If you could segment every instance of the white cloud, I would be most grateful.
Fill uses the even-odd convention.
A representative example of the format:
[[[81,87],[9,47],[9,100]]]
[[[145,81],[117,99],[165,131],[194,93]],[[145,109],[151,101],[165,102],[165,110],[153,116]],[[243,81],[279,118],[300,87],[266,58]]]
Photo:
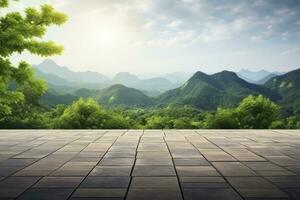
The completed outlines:
[[[181,26],[183,22],[180,20],[176,20],[174,21],[170,22],[172,23],[167,24],[167,27],[172,29],[176,29],[180,27]]]
[[[224,1],[208,0],[84,0],[23,0],[15,5],[19,10],[29,5],[37,5],[48,2],[52,4],[58,9],[68,14],[70,19],[68,23],[61,27],[51,29],[47,37],[63,44],[66,50],[63,56],[57,59],[62,63],[80,68],[84,66],[90,66],[102,68],[108,66],[107,70],[114,68],[116,72],[120,67],[132,68],[136,66],[147,66],[151,67],[164,63],[162,56],[166,56],[172,61],[172,65],[180,65],[177,63],[185,63],[199,65],[213,63],[214,66],[228,64],[239,59],[225,58],[224,52],[231,48],[234,56],[242,56],[245,52],[237,52],[241,49],[246,49],[254,53],[256,49],[262,48],[267,52],[275,52],[277,45],[298,43],[300,39],[300,2],[292,0],[258,0],[248,1],[228,0]],[[213,60],[207,60],[216,56],[223,57],[224,64]],[[198,52],[211,54],[204,59],[198,56]],[[258,54],[257,58],[249,61],[258,63]],[[299,62],[299,58],[292,61]],[[146,56],[150,59],[146,61]],[[275,58],[280,59],[280,55]],[[239,64],[244,62],[240,60]],[[281,52],[277,54],[283,55]]]
[[[300,47],[294,47],[292,48],[291,48],[283,52],[282,51],[282,55],[288,55],[293,54],[300,53]]]

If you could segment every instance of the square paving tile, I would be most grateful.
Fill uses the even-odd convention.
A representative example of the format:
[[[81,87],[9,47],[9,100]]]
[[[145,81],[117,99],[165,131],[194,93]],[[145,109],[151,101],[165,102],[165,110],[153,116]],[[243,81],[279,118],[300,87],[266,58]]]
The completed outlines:
[[[46,188],[31,188],[21,195],[18,199],[23,200],[62,200],[66,200],[72,194],[73,190],[74,189],[64,189],[50,188],[52,189]]]
[[[203,158],[175,158],[174,160],[174,164],[177,166],[208,166],[211,164],[208,161]]]
[[[133,170],[132,176],[139,176],[143,177],[148,176],[176,176],[175,170],[173,166],[154,166],[148,165],[142,166],[136,165]]]
[[[106,189],[100,188],[80,188],[75,191],[75,193],[71,196],[75,197],[86,198],[124,198],[126,194],[127,189],[111,188],[104,188]]]
[[[130,176],[131,171],[132,167],[130,166],[96,166],[91,172],[89,176]]]
[[[100,161],[99,165],[112,165],[110,166],[117,165],[133,165],[135,160],[134,158],[104,158]]]
[[[81,182],[84,178],[85,177],[44,177],[33,186],[35,188],[76,188]]]
[[[179,186],[177,177],[133,177],[132,181],[131,182],[130,188],[168,188],[179,189]]]
[[[179,177],[180,176],[185,176],[183,177],[190,176],[194,177],[201,176],[220,176],[220,175],[213,167],[209,166],[177,166],[176,169]]]
[[[221,200],[219,199],[226,200],[242,200],[242,198],[232,189],[222,189],[224,188],[218,189],[215,188],[211,189],[183,189],[183,191],[184,199],[187,200],[205,199],[213,200]]]
[[[256,173],[246,166],[239,162],[214,162],[212,163],[223,176],[258,176]]]
[[[263,178],[259,177],[246,177],[248,178],[242,177],[228,177],[228,181],[232,184],[234,188],[239,191],[242,196],[246,198],[280,198],[289,197],[287,194],[279,189],[274,185],[269,182]]]
[[[82,188],[126,188],[129,186],[130,178],[131,177],[95,177],[89,176],[84,180],[80,186]]]
[[[153,189],[149,188],[137,189],[133,188],[128,191],[127,200],[182,200],[182,196],[180,190],[162,189]]]
[[[231,188],[229,184],[225,181],[223,177],[180,177],[179,179],[182,188],[201,188]]]
[[[166,165],[171,165],[172,167],[173,163],[172,161],[171,158],[138,158],[136,161],[135,165],[161,165],[159,166]]]
[[[40,177],[9,177],[0,182],[0,198],[16,198],[40,179]]]

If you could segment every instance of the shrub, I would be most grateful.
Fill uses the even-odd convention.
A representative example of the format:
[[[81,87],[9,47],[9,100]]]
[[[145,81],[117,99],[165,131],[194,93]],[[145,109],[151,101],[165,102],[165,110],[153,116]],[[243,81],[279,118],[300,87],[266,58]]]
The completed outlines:
[[[238,119],[239,119],[240,124],[240,128],[253,129],[258,129],[269,128],[272,122],[276,120],[279,113],[279,107],[274,103],[261,95],[257,96],[256,97],[251,95],[244,99],[239,105],[236,110]]]

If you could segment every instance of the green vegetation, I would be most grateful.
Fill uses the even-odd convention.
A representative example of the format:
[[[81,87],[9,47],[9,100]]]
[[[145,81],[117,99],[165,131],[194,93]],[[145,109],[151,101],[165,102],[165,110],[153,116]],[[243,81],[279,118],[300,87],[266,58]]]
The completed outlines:
[[[64,105],[60,105],[46,111],[42,109],[37,109],[21,116],[15,116],[8,118],[0,123],[0,127],[5,128],[33,128],[78,129],[127,129],[132,128],[139,129],[143,128],[152,129],[195,129],[199,128],[218,129],[260,129],[275,128],[279,129],[284,128],[300,128],[300,116],[295,116],[289,117],[285,119],[280,117],[279,112],[279,107],[274,103],[268,99],[260,95],[261,96],[250,96],[241,101],[237,108],[221,108],[216,111],[202,111],[195,108],[178,106],[175,105],[162,108],[133,108],[129,109],[121,108],[103,108],[98,102],[91,98],[85,99],[81,98],[68,106]]]
[[[88,75],[89,79],[103,83],[106,79],[100,74],[80,73],[71,72],[66,69],[55,68],[58,73],[72,74],[72,79],[65,81],[62,76],[45,74],[38,69],[32,70],[31,66],[25,62],[21,62],[15,67],[10,61],[10,56],[15,53],[21,53],[25,51],[42,56],[48,56],[61,53],[64,48],[52,42],[41,41],[49,26],[63,24],[67,18],[64,14],[57,12],[49,5],[44,5],[39,9],[29,8],[23,13],[13,12],[0,17],[0,128],[36,128],[91,129],[127,129],[131,128],[168,129],[220,128],[229,129],[239,129],[244,128],[248,129],[283,128],[300,128],[300,95],[299,91],[300,69],[281,76],[274,77],[262,86],[249,83],[239,78],[234,72],[224,71],[210,76],[199,71],[187,81],[183,86],[166,92],[157,97],[149,97],[139,90],[121,85],[114,85],[105,89],[101,88],[92,89],[83,87],[77,89],[71,81],[79,81],[83,75]],[[162,79],[147,79],[149,85],[154,88],[161,83],[167,86],[168,82]],[[44,81],[37,79],[36,75],[45,76],[54,83],[60,83],[54,87],[50,82],[48,91]],[[8,6],[9,0],[0,0],[0,9]],[[124,80],[124,75],[117,81]],[[141,84],[142,80],[136,80]]]
[[[182,87],[172,90],[166,92],[159,97],[159,101],[165,104],[174,103],[184,105],[189,105],[206,110],[214,110],[220,107],[232,107],[237,105],[241,100],[249,95],[257,95],[261,94],[273,100],[278,99],[278,95],[272,91],[267,88],[257,85],[249,83],[245,81],[238,77],[235,73],[227,71],[223,71],[212,75],[208,75],[201,72],[198,72],[191,77]]]
[[[12,54],[17,53],[21,53],[25,51],[42,56],[48,56],[61,53],[63,51],[63,47],[58,45],[51,41],[42,41],[42,38],[45,34],[48,27],[52,25],[60,25],[64,23],[67,18],[64,14],[57,12],[50,5],[43,5],[40,9],[28,8],[26,9],[24,14],[17,12],[12,12],[0,17],[0,98],[0,123],[5,126],[16,125],[15,128],[30,124],[35,128],[35,122],[30,121],[31,118],[38,120],[36,116],[36,111],[39,110],[39,98],[43,95],[46,90],[45,84],[40,80],[34,79],[33,72],[30,65],[25,62],[20,62],[18,66],[13,66],[9,59]],[[9,2],[8,0],[0,0],[0,9],[8,6]]]
[[[249,96],[242,101],[237,108],[231,109],[218,109],[214,115],[209,115],[206,122],[206,128],[222,128],[226,129],[230,128],[235,129],[233,128],[254,129],[260,129],[269,128],[272,124],[277,118],[279,114],[279,109],[277,105],[268,99],[263,97],[262,94],[258,96]]]
[[[284,116],[287,117],[299,113],[300,105],[300,69],[296,69],[298,70],[295,70],[280,76],[274,77],[268,81],[265,85],[265,87],[269,88],[273,91],[279,94],[281,98],[280,98],[278,102],[282,107],[284,111]]]

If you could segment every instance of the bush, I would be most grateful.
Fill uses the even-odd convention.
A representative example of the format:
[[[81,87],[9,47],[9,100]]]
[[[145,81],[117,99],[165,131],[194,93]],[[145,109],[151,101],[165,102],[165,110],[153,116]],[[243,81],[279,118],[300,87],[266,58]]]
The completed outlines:
[[[286,127],[286,123],[285,122],[281,120],[277,120],[277,121],[272,122],[269,128],[272,129],[285,129]]]
[[[64,109],[63,107],[58,107],[51,113],[54,115],[58,114],[63,111],[62,115],[55,120],[55,128],[78,129],[115,129],[130,128],[130,125],[127,119],[126,119],[119,114],[112,112],[108,112],[101,108],[101,107],[95,100],[90,98],[85,100],[81,98],[68,107]]]
[[[240,128],[251,129],[260,129],[269,128],[272,122],[276,120],[278,116],[279,112],[279,107],[274,103],[261,95],[257,96],[256,97],[251,95],[244,99],[239,105],[236,110],[238,119],[239,119],[240,124]]]
[[[286,121],[287,121],[287,128],[292,129],[299,129],[300,127],[300,118],[296,116],[290,116],[292,117],[288,117]]]
[[[212,114],[208,114],[205,123],[206,124],[205,126],[206,128],[215,129],[235,129],[239,128],[239,123],[235,110],[229,109],[218,109],[216,113],[214,115]]]
[[[146,128],[153,129],[169,129],[173,128],[173,124],[171,120],[167,117],[153,116],[151,117],[147,120]]]

